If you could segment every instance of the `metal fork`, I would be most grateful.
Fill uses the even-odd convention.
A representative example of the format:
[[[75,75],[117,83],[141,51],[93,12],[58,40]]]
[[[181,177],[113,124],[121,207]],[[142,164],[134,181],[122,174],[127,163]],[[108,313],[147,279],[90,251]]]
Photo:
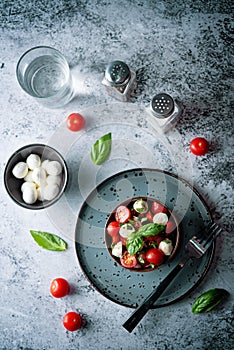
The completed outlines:
[[[154,289],[138,308],[134,311],[130,317],[123,325],[123,326],[128,332],[132,332],[137,325],[148,311],[154,303],[161,295],[182,269],[189,260],[195,258],[199,258],[203,256],[215,240],[222,230],[216,223],[210,223],[207,228],[207,233],[204,237],[204,233],[197,236],[193,236],[186,245],[186,255],[182,261],[177,265],[175,267],[158,286],[156,289]]]

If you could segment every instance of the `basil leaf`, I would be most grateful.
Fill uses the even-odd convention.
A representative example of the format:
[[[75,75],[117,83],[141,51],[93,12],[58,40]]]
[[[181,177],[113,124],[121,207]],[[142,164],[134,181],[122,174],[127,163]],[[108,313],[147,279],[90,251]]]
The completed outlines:
[[[97,165],[100,165],[106,161],[109,156],[111,149],[111,133],[108,133],[97,140],[93,145],[91,149],[91,158],[93,162]]]
[[[146,263],[145,262],[145,261],[140,254],[138,257],[138,261],[142,264]]]
[[[126,246],[127,250],[130,255],[134,255],[142,248],[143,244],[143,238],[139,235],[137,233],[133,232],[128,237],[126,242]]]
[[[226,298],[227,298],[229,294],[226,290],[217,288],[214,288],[202,294],[197,298],[192,306],[192,311],[195,315],[201,312],[208,312],[210,311]]]
[[[30,233],[37,244],[43,248],[48,250],[57,251],[61,251],[66,250],[67,246],[67,243],[62,239],[60,237],[50,233],[46,232],[37,231],[33,230],[30,230]]]
[[[147,224],[142,226],[138,229],[137,233],[143,236],[144,237],[148,237],[156,235],[163,231],[165,228],[165,226],[160,224],[154,223],[149,223]]]

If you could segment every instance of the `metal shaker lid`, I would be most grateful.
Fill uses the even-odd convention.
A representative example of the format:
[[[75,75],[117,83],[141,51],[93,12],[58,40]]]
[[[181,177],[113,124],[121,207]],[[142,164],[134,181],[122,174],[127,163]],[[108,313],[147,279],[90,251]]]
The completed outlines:
[[[169,117],[173,112],[174,110],[174,102],[173,98],[169,95],[165,93],[160,93],[153,97],[153,98],[151,101],[150,106],[151,110],[155,116],[161,119]]]
[[[105,73],[105,78],[107,82],[111,85],[118,86],[118,87],[122,86],[126,84],[130,78],[131,74],[130,70],[127,64],[121,61],[117,60],[116,61],[112,61],[107,67]]]

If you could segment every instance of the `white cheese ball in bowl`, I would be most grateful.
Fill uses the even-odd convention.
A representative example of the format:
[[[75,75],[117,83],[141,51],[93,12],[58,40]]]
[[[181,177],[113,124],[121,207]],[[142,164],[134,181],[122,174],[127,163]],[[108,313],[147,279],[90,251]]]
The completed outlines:
[[[62,168],[61,164],[57,161],[51,161],[47,163],[46,168],[47,173],[50,175],[56,176],[61,174],[62,170]]]
[[[22,162],[18,162],[14,167],[12,171],[13,174],[16,178],[21,179],[25,177],[27,175],[28,171],[28,167],[26,163],[27,162],[20,161]]]
[[[31,144],[22,147],[11,155],[6,165],[4,173],[4,181],[5,187],[10,197],[19,205],[28,209],[44,209],[54,204],[63,194],[66,188],[68,180],[68,169],[65,161],[58,151],[51,146],[40,144]]]
[[[27,164],[29,169],[32,170],[41,166],[41,159],[39,155],[35,154],[31,153],[33,154],[31,154],[27,157],[26,162]]]

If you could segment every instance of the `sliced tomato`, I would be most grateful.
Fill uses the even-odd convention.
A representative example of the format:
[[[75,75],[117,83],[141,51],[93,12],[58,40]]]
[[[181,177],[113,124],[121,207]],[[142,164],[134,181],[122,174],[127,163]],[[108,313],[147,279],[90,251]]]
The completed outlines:
[[[124,223],[128,221],[131,217],[131,213],[128,207],[127,207],[123,205],[122,205],[118,207],[116,211],[115,216],[116,221],[120,223]]]
[[[117,244],[120,240],[120,238],[119,234],[115,234],[117,235],[112,236],[112,243],[113,245]]]
[[[126,251],[120,260],[122,266],[126,268],[134,268],[137,264],[137,259],[135,255],[131,255],[127,252]]]
[[[126,246],[127,238],[120,236],[120,239],[123,245]]]
[[[152,263],[150,264],[158,265],[162,263],[164,259],[165,253],[164,255],[163,251],[157,248],[150,248],[146,253],[146,258],[147,262]]]
[[[149,222],[153,222],[153,215],[149,210],[146,214],[146,217]]]
[[[175,230],[176,226],[175,222],[173,220],[169,220],[167,223],[166,228],[165,230],[166,234],[170,234],[171,233]]]
[[[151,210],[153,214],[154,214],[161,213],[159,212],[165,213],[167,212],[167,208],[165,207],[161,204],[155,201],[154,201],[151,206]]]
[[[107,227],[107,233],[112,237],[118,235],[119,229],[120,229],[119,222],[115,221],[113,221],[109,223]]]
[[[151,242],[155,242],[156,246],[159,246],[159,244],[162,240],[166,239],[164,237],[157,235],[153,236],[144,238],[147,240],[145,241]]]

